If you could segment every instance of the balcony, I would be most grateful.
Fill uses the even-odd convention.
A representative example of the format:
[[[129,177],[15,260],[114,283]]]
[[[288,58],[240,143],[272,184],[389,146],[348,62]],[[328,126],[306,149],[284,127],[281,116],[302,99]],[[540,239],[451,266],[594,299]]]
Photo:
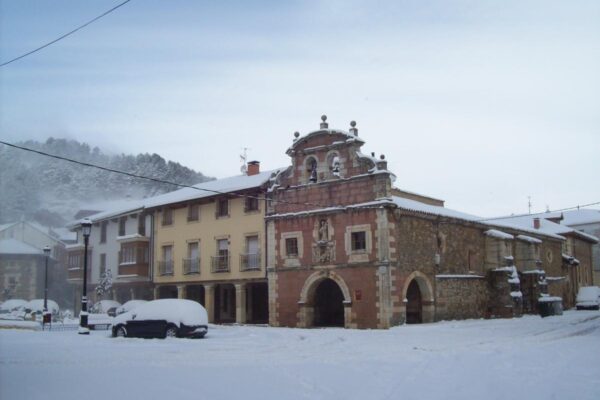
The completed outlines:
[[[174,274],[173,261],[171,260],[168,260],[164,261],[158,261],[158,272],[160,276],[171,276]]]
[[[255,271],[261,269],[261,260],[260,253],[248,253],[244,254],[240,254],[240,272],[249,271]]]
[[[215,273],[228,272],[230,271],[230,259],[228,255],[223,255],[221,256],[212,256],[211,259],[211,272]]]
[[[67,280],[71,281],[76,280],[82,280],[83,278],[83,265],[79,266],[81,267],[74,266],[70,266],[68,267],[68,271]]]
[[[198,258],[184,258],[183,261],[183,271],[184,275],[196,274],[200,274],[200,259]]]
[[[119,264],[118,271],[119,276],[127,276],[134,275],[147,277],[149,275],[148,248],[146,243],[144,246],[135,246],[123,245],[121,250],[118,255]]]

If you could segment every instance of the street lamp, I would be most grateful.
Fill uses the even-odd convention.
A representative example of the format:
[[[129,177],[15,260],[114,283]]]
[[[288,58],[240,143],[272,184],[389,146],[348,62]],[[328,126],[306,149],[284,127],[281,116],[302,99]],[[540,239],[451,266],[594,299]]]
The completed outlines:
[[[51,314],[48,310],[47,304],[48,294],[48,261],[51,250],[50,246],[46,245],[43,250],[45,257],[45,279],[44,294],[43,317],[43,324],[50,323],[51,321]]]
[[[89,219],[85,218],[81,222],[82,231],[84,239],[84,263],[83,284],[82,297],[80,317],[80,324],[78,332],[80,334],[89,334],[88,320],[87,303],[87,259],[88,253],[89,235],[90,237],[92,223]]]

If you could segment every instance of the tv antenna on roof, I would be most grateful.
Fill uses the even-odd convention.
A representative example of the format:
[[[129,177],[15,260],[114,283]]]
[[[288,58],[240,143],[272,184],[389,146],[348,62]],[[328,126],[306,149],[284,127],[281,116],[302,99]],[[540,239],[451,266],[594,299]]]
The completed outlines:
[[[250,150],[250,148],[245,147],[241,149],[243,150],[243,154],[240,155],[240,161],[242,162],[242,166],[240,168],[241,173],[243,174],[247,174],[247,150]]]

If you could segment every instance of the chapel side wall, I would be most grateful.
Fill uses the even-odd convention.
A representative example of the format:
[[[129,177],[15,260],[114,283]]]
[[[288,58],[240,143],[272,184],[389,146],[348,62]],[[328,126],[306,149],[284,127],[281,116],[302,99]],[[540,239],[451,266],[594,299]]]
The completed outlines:
[[[457,320],[471,318],[487,318],[488,290],[487,278],[456,278],[449,278],[437,279],[436,284],[436,320]]]
[[[433,288],[433,299],[423,297],[423,305],[433,300],[435,305],[435,320],[474,318],[485,316],[487,299],[486,279],[484,279],[485,237],[480,228],[446,221],[442,223],[435,219],[422,216],[416,216],[396,211],[394,225],[395,240],[391,243],[395,248],[397,273],[394,277],[395,294],[403,302],[405,290],[416,271],[426,276]],[[394,323],[403,322],[405,310],[402,303],[399,307],[394,307],[393,319]],[[440,264],[436,266],[436,254],[440,255]],[[475,276],[465,278],[456,275]],[[437,279],[436,275],[448,277]]]

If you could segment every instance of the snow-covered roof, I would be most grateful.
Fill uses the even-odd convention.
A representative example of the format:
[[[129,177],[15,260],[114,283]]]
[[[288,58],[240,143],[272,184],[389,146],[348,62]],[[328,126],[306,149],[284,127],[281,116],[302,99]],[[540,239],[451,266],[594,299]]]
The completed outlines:
[[[7,229],[12,226],[16,224],[16,222],[14,222],[12,223],[1,224],[0,227],[0,231],[6,230]]]
[[[504,240],[513,240],[514,236],[504,232],[495,229],[491,229],[487,231],[486,230],[485,235],[491,237]]]
[[[77,239],[77,236],[75,232],[71,232],[69,229],[65,228],[52,228],[52,229],[58,236],[61,241],[73,241]]]
[[[232,177],[205,182],[194,186],[194,188],[185,188],[144,200],[144,206],[147,208],[159,207],[164,205],[177,203],[214,196],[223,193],[230,193],[259,187],[268,182],[272,174],[279,172],[281,168],[262,172],[255,175],[240,175]]]
[[[518,235],[515,237],[519,240],[528,242],[534,244],[541,244],[542,242],[542,241],[536,238],[524,235]]]
[[[298,137],[294,142],[291,147],[287,149],[286,153],[289,154],[293,150],[299,145],[306,142],[312,137],[319,135],[326,134],[332,135],[336,134],[345,136],[346,138],[345,142],[353,142],[366,143],[361,138],[355,135],[343,130],[337,129],[320,129],[310,132],[303,136]]]
[[[142,210],[144,206],[144,200],[127,200],[125,201],[117,201],[109,203],[105,203],[105,210],[101,212],[91,215],[86,218],[90,219],[94,223],[122,215],[131,213]],[[79,226],[82,220],[72,222],[69,226],[73,228]]]
[[[594,236],[585,233],[569,227],[565,225],[558,224],[549,220],[542,218],[540,218],[536,215],[530,214],[532,215],[525,215],[493,219],[487,220],[491,223],[502,226],[508,224],[517,227],[517,229],[528,230],[531,232],[540,233],[544,233],[561,236],[567,234],[573,234],[592,242],[598,242],[598,238]],[[539,229],[534,228],[534,218],[539,218],[540,225]]]
[[[563,225],[572,226],[589,224],[596,223],[600,223],[600,210],[596,209],[577,209],[579,210],[574,210],[559,212],[550,212],[535,214],[536,218],[537,217],[548,219],[560,218],[562,215],[562,220],[559,222]]]
[[[393,196],[392,201],[395,205],[402,209],[433,215],[437,215],[474,222],[481,220],[481,218],[473,215],[450,209],[445,207],[426,204],[418,201],[395,196]]]
[[[24,254],[37,255],[44,254],[42,250],[25,243],[13,238],[7,239],[0,240],[0,254]]]

